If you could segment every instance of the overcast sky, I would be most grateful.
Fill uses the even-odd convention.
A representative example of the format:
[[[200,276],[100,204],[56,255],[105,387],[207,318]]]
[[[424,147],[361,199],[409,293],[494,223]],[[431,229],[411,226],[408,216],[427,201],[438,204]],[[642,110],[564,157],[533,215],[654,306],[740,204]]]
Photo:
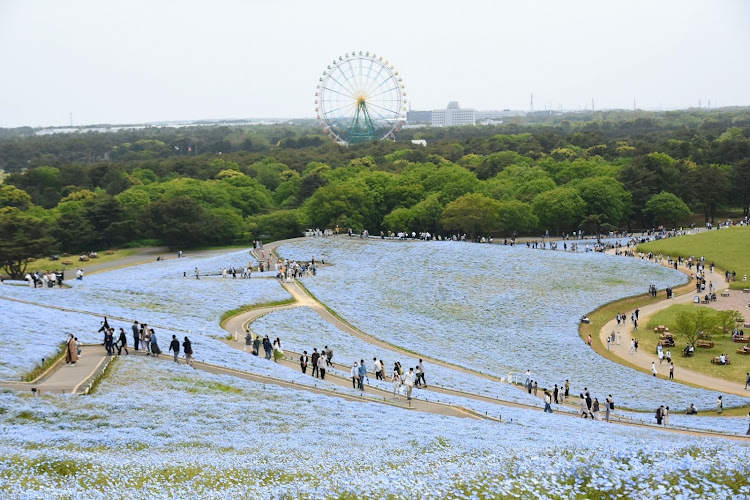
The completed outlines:
[[[0,127],[67,125],[72,111],[74,124],[119,123],[216,118],[313,117],[316,81],[332,59],[354,50],[372,51],[389,59],[403,78],[412,109],[443,108],[451,99],[478,109],[528,109],[532,91],[535,109],[584,109],[594,100],[596,108],[627,108],[662,109],[708,106],[750,105],[750,0],[527,1],[301,0],[122,1],[118,0],[70,1],[0,0]]]

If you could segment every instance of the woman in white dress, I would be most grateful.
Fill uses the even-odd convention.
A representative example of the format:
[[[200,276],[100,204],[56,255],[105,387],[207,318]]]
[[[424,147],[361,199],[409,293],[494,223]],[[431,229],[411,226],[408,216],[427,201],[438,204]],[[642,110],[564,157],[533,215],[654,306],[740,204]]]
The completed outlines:
[[[394,367],[394,370],[392,376],[393,390],[394,396],[398,396],[399,391],[402,383],[401,376],[399,372],[397,367]]]

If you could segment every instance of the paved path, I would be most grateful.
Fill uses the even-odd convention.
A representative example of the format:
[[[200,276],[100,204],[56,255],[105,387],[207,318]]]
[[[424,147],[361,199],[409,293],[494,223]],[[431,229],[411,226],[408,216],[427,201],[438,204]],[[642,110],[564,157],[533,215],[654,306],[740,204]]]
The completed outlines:
[[[661,365],[655,352],[648,352],[642,349],[635,353],[629,353],[631,339],[656,334],[645,329],[648,319],[655,313],[675,304],[691,304],[696,293],[694,286],[683,294],[641,307],[639,313],[638,323],[643,327],[637,332],[633,332],[633,325],[629,318],[632,311],[625,311],[627,318],[627,324],[618,326],[615,318],[606,323],[599,332],[600,339],[605,347],[608,337],[612,331],[621,332],[621,345],[612,344],[610,351],[620,358],[650,374],[652,361],[656,363],[658,377],[668,379],[669,369],[667,362]],[[717,391],[746,397],[750,396],[750,391],[744,390],[744,384],[729,381],[690,370],[679,366],[681,350],[678,346],[671,349],[675,365],[675,381],[697,386]],[[721,300],[720,292],[728,287],[721,272],[715,272],[709,275],[717,278],[714,284],[718,299]],[[682,272],[691,273],[687,268],[681,268]],[[614,256],[611,258],[634,258],[630,257]]]
[[[67,394],[82,393],[88,385],[89,381],[103,368],[107,358],[105,348],[100,345],[82,345],[82,354],[78,362],[74,365],[67,365],[63,357],[34,381],[28,382],[0,381],[0,387],[23,391],[30,391],[34,389],[40,393],[58,393]]]

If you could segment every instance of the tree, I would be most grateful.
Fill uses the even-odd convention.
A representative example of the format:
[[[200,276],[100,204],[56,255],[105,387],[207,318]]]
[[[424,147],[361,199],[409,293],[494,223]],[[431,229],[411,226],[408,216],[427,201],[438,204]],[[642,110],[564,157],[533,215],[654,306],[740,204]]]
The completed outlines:
[[[685,202],[675,195],[666,191],[662,191],[661,193],[651,196],[645,205],[643,212],[655,223],[669,223],[673,228],[677,226],[677,221],[683,219],[689,218],[692,212]]]
[[[711,328],[712,316],[706,308],[702,307],[693,312],[684,312],[677,315],[673,329],[676,334],[684,338],[687,343],[694,347],[699,337],[703,333],[707,333]]]
[[[442,225],[447,230],[456,230],[460,232],[468,232],[472,240],[479,234],[489,234],[497,228],[500,206],[499,202],[479,193],[472,193],[461,196],[446,206],[442,215]]]
[[[735,327],[739,319],[742,320],[743,316],[739,311],[733,310],[725,310],[716,312],[715,319],[716,323],[715,327],[715,331],[723,336],[727,333],[731,332]]]
[[[698,202],[703,206],[705,218],[705,222],[714,222],[717,208],[720,203],[728,198],[729,190],[729,167],[724,165],[717,165],[699,165],[694,168],[692,172],[692,184],[695,188],[693,195]]]
[[[205,211],[198,201],[186,196],[181,196],[174,198],[164,198],[150,203],[143,215],[142,226],[143,230],[152,237],[159,239],[172,249],[194,247],[210,241],[215,221],[213,217]]]
[[[32,203],[31,196],[23,190],[11,185],[2,185],[0,188],[0,208],[10,207],[14,207],[20,210],[26,210]]]
[[[595,177],[581,180],[576,186],[582,199],[586,204],[585,215],[590,216],[599,216],[599,225],[604,222],[615,225],[623,221],[629,213],[630,207],[630,193],[626,192],[621,183],[615,179],[606,177]]]
[[[498,218],[497,229],[503,233],[510,236],[519,232],[528,232],[537,227],[538,223],[538,219],[534,214],[530,204],[515,200],[511,200],[498,203]]]
[[[46,222],[28,214],[21,212],[16,209],[6,209],[0,212],[0,261],[6,273],[13,279],[22,279],[25,274],[29,258],[38,257],[49,254],[55,243],[55,239],[50,235],[50,228]]]
[[[577,190],[569,187],[560,187],[549,191],[543,192],[535,197],[532,203],[533,211],[538,218],[541,229],[550,228],[554,228],[556,235],[560,234],[561,229],[568,229],[575,228],[584,215],[586,204],[579,194]]]

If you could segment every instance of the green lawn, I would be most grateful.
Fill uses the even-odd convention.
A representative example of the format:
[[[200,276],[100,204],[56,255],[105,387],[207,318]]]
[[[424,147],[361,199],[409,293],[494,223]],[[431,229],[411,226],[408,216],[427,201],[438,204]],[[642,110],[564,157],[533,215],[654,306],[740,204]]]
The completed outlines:
[[[733,342],[729,333],[725,336],[714,334],[711,339],[715,342],[714,348],[696,348],[694,356],[687,358],[682,356],[682,350],[687,342],[677,334],[675,340],[676,346],[670,349],[676,372],[682,367],[715,377],[736,382],[744,382],[746,372],[750,371],[750,356],[741,355],[736,353],[736,349],[743,344]],[[644,329],[639,332],[639,349],[651,353],[656,353],[656,346],[659,336],[654,330],[657,325],[664,325],[673,330],[676,318],[680,313],[695,311],[699,308],[706,309],[713,314],[717,313],[714,309],[694,304],[676,304],[653,314]],[[731,365],[718,365],[710,363],[712,358],[723,353],[728,354],[731,361]],[[661,367],[660,372],[669,373],[666,364]]]
[[[86,267],[94,264],[98,264],[115,261],[137,253],[136,249],[121,249],[115,251],[112,255],[107,255],[105,251],[99,252],[99,257],[91,259],[85,262],[78,261],[79,255],[72,255],[69,257],[61,257],[57,260],[52,260],[48,258],[38,259],[28,264],[27,272],[42,271],[50,270],[51,271],[59,270],[63,268],[62,261],[71,261],[74,263],[64,266],[68,269],[86,268]]]
[[[750,276],[750,226],[743,227],[738,226],[719,230],[704,231],[699,234],[665,239],[647,243],[638,246],[639,251],[656,253],[674,257],[680,256],[685,257],[693,256],[697,258],[704,256],[707,264],[714,262],[717,268],[723,270],[735,271],[737,275],[737,281],[731,284],[732,288],[741,288],[750,287],[750,281],[742,282],[742,278],[746,275]]]

